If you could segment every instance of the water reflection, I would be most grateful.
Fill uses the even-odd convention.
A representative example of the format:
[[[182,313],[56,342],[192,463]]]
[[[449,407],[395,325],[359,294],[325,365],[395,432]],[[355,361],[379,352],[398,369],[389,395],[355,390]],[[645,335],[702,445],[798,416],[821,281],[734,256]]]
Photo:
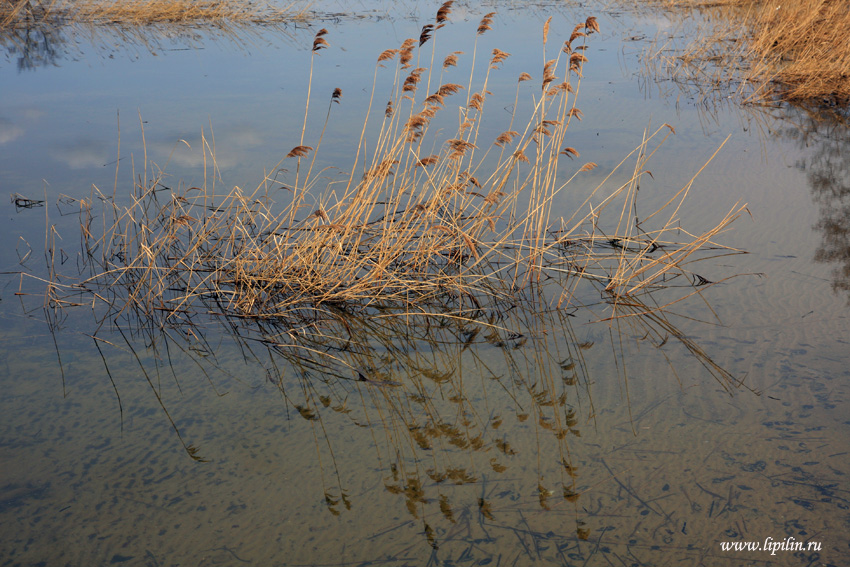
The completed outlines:
[[[491,528],[508,529],[526,545],[551,553],[580,552],[576,543],[592,536],[589,519],[604,513],[597,498],[590,498],[598,484],[618,477],[608,464],[608,474],[587,476],[574,457],[584,428],[597,428],[592,386],[598,375],[626,381],[630,360],[620,352],[623,342],[643,341],[668,354],[682,344],[726,386],[731,378],[654,308],[633,297],[627,310],[637,316],[612,336],[604,332],[579,335],[572,326],[578,309],[555,309],[544,287],[531,286],[503,299],[446,296],[442,307],[411,310],[403,305],[366,309],[348,305],[308,306],[277,317],[249,318],[224,314],[215,299],[200,310],[161,318],[139,317],[140,313],[113,311],[102,316],[104,327],[93,336],[107,376],[122,363],[119,351],[128,352],[189,455],[198,462],[216,461],[219,456],[189,441],[204,433],[196,427],[179,425],[161,387],[162,378],[171,375],[178,385],[185,380],[186,363],[196,366],[215,388],[219,374],[260,374],[279,391],[289,419],[302,420],[308,427],[300,442],[314,445],[319,472],[315,487],[331,516],[355,514],[378,496],[352,488],[375,483],[396,501],[395,507],[408,517],[397,525],[415,528],[434,550],[475,540],[495,542],[487,533]],[[532,527],[522,515],[548,512],[559,518],[559,533]],[[349,456],[341,439],[354,436],[360,448],[357,456]],[[614,368],[587,362],[590,355],[596,359],[615,358]],[[482,549],[475,557],[496,559],[499,553]],[[241,354],[243,371],[229,362],[236,352]],[[68,325],[60,319],[52,319],[56,333]],[[375,478],[363,478],[364,462]],[[619,300],[607,295],[602,304]],[[122,391],[115,385],[120,406]],[[70,301],[54,294],[56,302]]]
[[[728,392],[740,384],[671,321],[671,307],[711,282],[685,269],[647,280],[636,293],[622,293],[612,283],[626,261],[640,272],[675,253],[673,244],[659,234],[657,240],[606,238],[555,231],[546,234],[551,244],[537,269],[514,272],[521,264],[491,258],[483,268],[465,244],[431,254],[430,278],[473,277],[477,284],[466,287],[449,278],[433,292],[416,294],[417,282],[411,278],[408,293],[350,301],[329,300],[323,287],[309,289],[295,302],[294,273],[272,281],[270,273],[210,267],[229,249],[239,258],[283,260],[268,251],[254,254],[250,247],[327,232],[308,228],[312,214],[284,232],[270,197],[244,198],[237,191],[225,198],[192,187],[181,194],[166,192],[155,179],[129,210],[123,210],[107,197],[97,195],[104,214],[93,214],[93,201],[64,198],[60,204],[65,214],[77,213],[82,231],[81,275],[60,274],[66,261],[52,256],[48,270],[55,275],[44,292],[53,333],[82,323],[71,307],[93,306],[95,329],[84,331],[92,339],[121,406],[121,390],[112,374],[118,350],[128,353],[187,453],[198,463],[218,458],[192,439],[200,432],[181,424],[162,389],[162,377],[171,375],[178,386],[189,362],[215,385],[218,376],[246,374],[231,363],[235,352],[252,374],[258,372],[279,391],[287,415],[306,424],[300,443],[314,445],[322,496],[327,511],[336,518],[364,506],[376,493],[351,489],[364,482],[364,464],[389,496],[435,551],[450,540],[456,544],[495,524],[545,547],[554,540],[561,551],[589,538],[592,531],[586,520],[600,511],[583,497],[597,484],[573,458],[583,428],[597,426],[591,385],[598,371],[627,387],[631,344],[641,344],[667,358],[684,351]],[[560,535],[517,527],[530,506],[536,511],[557,513],[561,523]],[[589,316],[607,319],[598,330],[575,332],[572,320]],[[376,245],[355,235],[349,255],[371,255]],[[359,454],[345,458],[340,436],[356,438]],[[407,250],[384,269],[409,267],[416,255]],[[116,221],[100,235],[93,227],[111,214]],[[326,266],[313,263],[307,270],[315,276]],[[610,364],[588,364],[589,354]],[[386,219],[382,211],[373,211],[369,218]],[[500,277],[488,279],[486,270],[495,270]],[[503,244],[511,254],[521,245]],[[370,222],[357,230],[375,231]],[[576,258],[593,258],[580,267]],[[708,257],[727,251],[708,249]],[[235,226],[248,231],[234,237]],[[597,214],[596,227],[607,224]],[[155,260],[144,268],[139,259]]]
[[[204,17],[184,21],[166,16],[161,20],[146,21],[150,17],[156,17],[156,13],[181,9],[168,6],[127,6],[129,16],[120,12],[120,6],[110,6],[107,2],[101,9],[92,4],[68,6],[53,2],[46,4],[39,1],[10,2],[0,10],[0,49],[4,50],[9,58],[15,59],[19,72],[35,70],[42,67],[59,66],[63,60],[83,56],[84,46],[89,46],[105,56],[112,57],[117,53],[144,50],[156,55],[158,51],[170,49],[202,48],[205,42],[226,40],[238,47],[246,47],[264,34],[278,33],[288,37],[295,31],[295,21],[306,21],[307,13],[282,11],[256,7],[256,19],[241,19],[239,12],[220,14],[214,13],[206,22]],[[211,12],[217,12],[223,8],[211,4],[206,8]],[[115,9],[115,17],[105,12],[111,8]]]
[[[33,70],[40,67],[57,66],[64,55],[67,43],[67,38],[59,29],[53,26],[44,25],[27,16],[22,27],[8,28],[0,27],[0,44],[7,53],[7,57],[16,59],[17,68],[19,72]]]
[[[563,239],[548,258],[556,262],[539,283],[513,287],[510,278],[493,280],[494,294],[459,293],[449,287],[428,303],[304,301],[280,313],[238,313],[227,295],[236,288],[220,281],[173,309],[186,290],[175,268],[196,243],[202,217],[222,209],[220,195],[182,192],[146,183],[140,208],[127,215],[107,196],[96,196],[102,214],[88,214],[89,204],[67,198],[60,205],[63,213],[82,213],[84,253],[50,264],[67,274],[98,256],[111,266],[128,266],[131,253],[156,253],[167,285],[148,287],[153,272],[108,272],[83,291],[71,276],[47,288],[53,331],[76,330],[95,336],[87,352],[100,358],[101,370],[85,367],[98,379],[105,372],[114,386],[120,410],[107,409],[97,434],[116,426],[118,411],[136,419],[118,372],[142,382],[161,422],[164,414],[198,465],[182,456],[169,460],[174,438],[141,440],[125,461],[125,445],[112,451],[109,437],[84,442],[83,473],[63,472],[81,491],[96,485],[113,484],[68,512],[59,531],[83,525],[74,538],[97,550],[87,564],[167,561],[210,565],[252,561],[257,564],[425,564],[422,548],[432,549],[431,564],[727,564],[735,560],[720,554],[716,541],[768,535],[797,536],[820,525],[795,510],[819,511],[844,503],[836,488],[824,481],[839,476],[805,444],[829,442],[788,414],[743,424],[743,410],[730,405],[700,406],[680,393],[658,393],[652,380],[629,392],[630,345],[642,344],[655,362],[642,373],[663,376],[665,359],[683,360],[674,353],[688,350],[695,357],[678,366],[690,375],[703,365],[719,379],[719,385],[734,387],[730,377],[659,308],[690,294],[699,294],[713,274],[687,272],[633,295],[615,295],[609,287],[619,258],[647,266],[665,253],[645,238]],[[266,417],[251,404],[242,404],[232,422],[201,419],[192,377],[209,378],[209,388],[223,395],[218,375],[279,394],[278,411]],[[236,224],[246,231],[235,241],[237,249],[271,240],[257,219],[272,213],[268,199],[246,199]],[[648,392],[649,402],[625,417],[597,406],[593,393],[602,386],[632,393]],[[61,483],[21,482],[3,491],[5,510],[38,505]],[[438,261],[445,272],[472,263],[475,246],[453,246]],[[221,434],[223,446],[244,443],[250,450],[230,453],[231,463],[203,434],[221,422],[236,425]],[[120,218],[148,218],[146,224],[108,234],[93,234],[115,210]],[[608,269],[582,273],[570,259],[573,248],[582,248]],[[313,207],[298,216],[298,230],[322,225]],[[566,286],[576,294],[568,309],[555,300]],[[34,512],[35,525],[52,525],[54,513]],[[593,325],[575,324],[609,317],[614,304],[622,318]],[[161,532],[157,544],[137,543],[138,535]],[[269,457],[284,437],[291,439],[282,457]],[[144,309],[133,309],[132,297],[153,297]],[[65,366],[81,351],[58,349]],[[182,400],[169,395],[169,384],[186,393]],[[210,272],[200,269],[191,276],[206,279]],[[787,495],[790,505],[773,504]],[[25,539],[9,546],[30,547]]]
[[[837,293],[850,293],[850,196],[850,160],[847,155],[850,144],[850,122],[847,109],[828,104],[807,104],[784,105],[777,108],[753,107],[748,106],[737,109],[741,115],[754,120],[764,144],[768,136],[793,142],[799,153],[794,166],[805,172],[813,200],[818,207],[819,218],[812,228],[821,233],[821,241],[811,257],[815,262],[835,265],[831,272],[833,290]]]
[[[794,113],[801,123],[785,129],[785,135],[797,138],[801,152],[805,155],[800,164],[805,170],[814,201],[819,207],[820,218],[814,226],[822,235],[822,242],[815,251],[814,258],[816,262],[833,265],[832,274],[832,288],[837,293],[846,293],[850,303],[850,126],[846,117],[825,111]]]
[[[693,47],[718,30],[712,26],[712,18],[702,13],[697,19],[678,11],[665,12],[666,19],[656,15],[651,24],[658,29],[655,39],[639,53],[642,60],[641,87],[647,97],[656,94],[678,106],[682,101],[694,106],[704,127],[718,124],[720,116],[731,112],[738,116],[744,131],[753,131],[764,147],[772,137],[793,141],[803,157],[798,159],[797,166],[805,171],[814,201],[819,207],[820,218],[813,227],[822,233],[822,242],[814,252],[814,262],[834,265],[832,272],[832,288],[837,293],[847,293],[850,302],[850,169],[850,109],[829,98],[760,104],[741,104],[750,97],[754,86],[736,76],[740,71],[735,61],[743,57],[738,48],[727,50],[716,38],[703,51]],[[708,14],[713,14],[716,7],[708,7]]]

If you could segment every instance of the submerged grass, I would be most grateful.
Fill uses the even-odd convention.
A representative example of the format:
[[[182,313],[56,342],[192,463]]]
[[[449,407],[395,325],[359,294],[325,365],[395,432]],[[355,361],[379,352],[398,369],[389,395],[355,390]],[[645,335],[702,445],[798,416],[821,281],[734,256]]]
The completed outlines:
[[[654,50],[654,66],[662,65],[672,76],[684,74],[690,80],[710,88],[733,82],[745,102],[772,104],[777,100],[803,104],[847,106],[850,101],[850,3],[838,0],[656,0],[651,4],[661,4],[673,9],[698,10],[706,23],[686,48],[669,53],[666,45]]]

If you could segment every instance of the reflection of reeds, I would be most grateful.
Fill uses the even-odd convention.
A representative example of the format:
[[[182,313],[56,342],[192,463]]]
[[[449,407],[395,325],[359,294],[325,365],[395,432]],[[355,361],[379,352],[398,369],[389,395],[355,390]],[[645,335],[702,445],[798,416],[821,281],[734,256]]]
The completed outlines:
[[[334,414],[372,429],[387,491],[403,496],[410,515],[423,519],[429,542],[437,544],[431,524],[435,517],[454,522],[449,487],[477,483],[485,470],[501,475],[520,451],[498,427],[507,419],[534,424],[538,472],[553,458],[562,464],[557,476],[538,474],[537,491],[541,508],[556,493],[572,504],[580,497],[566,439],[580,434],[581,411],[592,417],[584,352],[594,344],[573,336],[568,317],[592,293],[623,331],[633,324],[634,334],[661,346],[671,337],[685,345],[727,387],[731,379],[664,317],[667,307],[709,281],[688,270],[695,258],[725,253],[713,240],[741,211],[735,207],[713,230],[678,241],[680,208],[690,183],[654,214],[638,223],[629,220],[646,161],[673,128],[663,126],[638,145],[632,179],[604,195],[604,180],[570,218],[554,221],[553,202],[579,174],[596,166],[588,162],[566,175],[561,160],[578,158],[579,151],[564,144],[571,120],[582,116],[575,103],[586,57],[578,42],[599,29],[595,18],[578,25],[553,58],[544,58],[542,80],[531,88],[524,72],[516,88],[534,90],[525,125],[514,130],[514,122],[492,143],[480,134],[490,78],[509,54],[493,50],[482,83],[474,88],[441,81],[432,68],[415,66],[416,43],[413,39],[378,56],[377,69],[395,60],[393,95],[369,149],[362,134],[355,154],[368,156],[337,189],[322,190],[311,170],[322,141],[309,142],[305,131],[283,161],[296,161],[293,184],[270,179],[250,194],[238,188],[219,196],[212,187],[167,188],[161,174],[149,174],[147,160],[127,206],[103,194],[62,204],[78,208],[82,228],[81,279],[68,279],[52,256],[47,308],[57,318],[72,304],[92,304],[103,326],[116,325],[156,393],[152,378],[177,347],[203,365],[217,365],[207,329],[218,324],[250,360],[261,362],[292,408],[315,427],[337,476],[338,489],[326,489],[325,502],[334,514],[351,505],[324,424]],[[455,132],[441,140],[428,128],[439,119],[445,101],[467,90]],[[136,353],[130,334],[158,354],[151,370]],[[421,37],[432,40],[448,15],[449,1]],[[479,515],[490,521],[498,514],[482,494]],[[328,43],[323,29],[315,36],[313,54]],[[653,292],[680,293],[653,304]],[[477,32],[486,32],[493,14],[488,14]],[[282,205],[271,200],[277,193],[288,197]],[[615,210],[613,221],[602,217],[609,207]],[[588,537],[577,517],[577,535]],[[340,100],[338,88],[328,105]]]

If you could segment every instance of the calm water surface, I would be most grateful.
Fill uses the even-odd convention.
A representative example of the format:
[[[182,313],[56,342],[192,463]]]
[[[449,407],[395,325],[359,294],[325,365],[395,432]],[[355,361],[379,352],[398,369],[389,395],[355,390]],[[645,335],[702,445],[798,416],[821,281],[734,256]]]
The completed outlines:
[[[569,128],[568,142],[598,166],[557,203],[564,213],[640,142],[644,129],[668,123],[677,131],[651,160],[638,205],[645,216],[683,187],[728,137],[728,141],[698,178],[677,217],[685,230],[707,230],[740,200],[750,210],[716,241],[749,252],[711,260],[696,271],[711,282],[743,273],[676,306],[673,324],[746,385],[730,394],[675,339],[659,350],[626,329],[596,321],[608,314],[603,305],[519,322],[531,338],[485,336],[463,326],[396,326],[352,318],[349,329],[366,347],[337,355],[371,372],[367,381],[340,380],[302,369],[290,356],[243,337],[262,331],[200,325],[208,342],[170,339],[119,326],[95,342],[96,324],[88,307],[69,309],[54,334],[44,322],[41,297],[15,295],[41,288],[11,272],[44,273],[45,224],[57,226],[65,267],[72,273],[80,246],[74,200],[97,191],[125,199],[146,158],[167,172],[172,186],[213,184],[212,167],[204,168],[204,142],[216,148],[216,187],[253,189],[300,139],[313,33],[325,26],[330,47],[316,58],[307,141],[319,135],[334,87],[343,90],[317,160],[327,184],[349,168],[368,102],[376,57],[430,23],[439,4],[361,3],[356,8],[321,2],[312,5],[322,18],[309,26],[257,32],[244,39],[204,36],[114,48],[117,38],[99,37],[93,46],[76,36],[60,41],[44,65],[21,71],[20,53],[10,52],[0,67],[0,169],[5,192],[47,202],[42,208],[3,205],[0,353],[0,565],[723,565],[846,565],[850,550],[850,456],[848,312],[848,132],[835,125],[814,124],[801,113],[766,114],[729,104],[703,104],[667,83],[647,84],[637,58],[641,38],[678,29],[664,18],[594,7],[496,5],[493,29],[479,39],[479,54],[497,47],[512,54],[492,78],[492,137],[507,128],[519,72],[540,73],[542,23],[552,15],[550,42],[557,47],[586,16],[597,15],[603,32],[590,38],[578,105],[585,116]],[[466,84],[481,8],[459,3],[436,39],[438,53],[465,51],[454,80]],[[725,551],[720,542],[763,542],[767,539],[816,543],[820,550]],[[386,100],[393,78],[389,68],[379,73],[377,101]],[[187,445],[206,463],[189,459]]]

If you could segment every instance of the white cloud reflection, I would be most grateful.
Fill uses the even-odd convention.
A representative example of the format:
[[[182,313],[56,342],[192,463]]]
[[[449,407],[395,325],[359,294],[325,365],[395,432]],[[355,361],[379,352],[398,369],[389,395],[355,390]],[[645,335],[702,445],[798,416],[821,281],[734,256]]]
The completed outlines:
[[[105,143],[101,141],[86,139],[80,139],[54,148],[50,153],[53,158],[67,165],[73,169],[82,169],[96,167],[101,167],[111,160],[109,156],[109,146]]]
[[[199,168],[204,166],[204,151],[206,142],[207,166],[212,165],[210,153],[214,150],[215,156],[215,163],[220,170],[233,167],[245,161],[249,150],[263,144],[263,136],[255,127],[243,124],[215,128],[214,135],[205,132],[203,141],[200,133],[164,136],[149,145],[149,151],[163,159],[170,157],[170,163],[184,168]]]
[[[0,115],[0,145],[3,145],[12,142],[24,134],[25,130],[8,119]]]

